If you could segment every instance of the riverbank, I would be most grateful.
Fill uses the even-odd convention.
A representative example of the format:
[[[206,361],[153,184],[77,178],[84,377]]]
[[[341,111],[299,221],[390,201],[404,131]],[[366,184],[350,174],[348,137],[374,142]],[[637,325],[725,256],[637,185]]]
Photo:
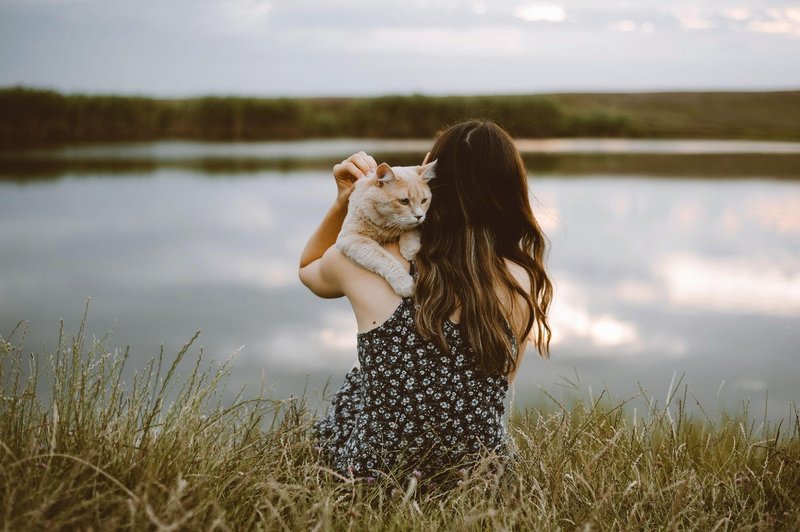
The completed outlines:
[[[642,394],[613,405],[601,393],[593,402],[537,404],[513,415],[510,430],[519,450],[518,477],[505,485],[480,468],[448,493],[423,493],[427,479],[389,478],[379,483],[389,489],[337,481],[334,474],[319,465],[308,430],[312,418],[302,398],[268,399],[262,389],[254,395],[240,391],[232,401],[223,400],[227,367],[201,361],[191,339],[174,358],[163,354],[138,370],[132,382],[122,378],[128,351],[111,349],[105,337],[95,341],[87,337],[84,322],[74,337],[61,333],[54,353],[31,355],[19,344],[24,324],[0,341],[0,374],[3,378],[0,405],[0,520],[6,529],[163,529],[433,529],[510,528],[545,530],[584,528],[601,529],[797,529],[800,522],[800,420],[795,409],[793,417],[777,425],[743,411],[733,416],[706,414],[693,418],[685,410],[693,395],[676,385],[663,404]]]
[[[169,139],[230,141],[251,140],[290,140],[314,138],[431,138],[443,125],[471,117],[492,118],[520,138],[591,137],[798,140],[800,136],[800,91],[764,92],[695,92],[449,96],[438,97],[421,95],[344,98],[259,98],[212,96],[181,99],[165,99],[140,96],[66,94],[35,88],[0,88],[0,145],[31,146],[80,142],[139,141]]]

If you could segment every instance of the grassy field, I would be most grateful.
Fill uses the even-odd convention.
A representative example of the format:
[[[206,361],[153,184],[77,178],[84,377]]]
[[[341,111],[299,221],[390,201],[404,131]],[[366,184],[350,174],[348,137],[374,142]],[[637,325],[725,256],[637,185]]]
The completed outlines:
[[[634,416],[627,404],[610,404],[601,397],[591,403],[536,405],[514,415],[509,428],[520,451],[516,477],[494,477],[481,462],[450,491],[436,490],[426,479],[388,477],[371,484],[342,481],[318,462],[309,433],[311,418],[302,398],[273,401],[261,391],[250,396],[242,392],[233,401],[223,400],[227,366],[203,361],[201,352],[192,356],[194,337],[170,362],[161,354],[125,383],[122,375],[128,352],[109,349],[108,338],[89,339],[83,323],[75,335],[62,334],[54,353],[32,355],[23,349],[24,324],[0,341],[0,522],[5,530],[117,529],[194,530],[402,530],[476,530],[488,528],[524,530],[601,529],[797,530],[800,525],[800,419],[797,415],[776,426],[752,419],[745,411],[734,417],[694,418],[687,413],[687,391],[677,386],[664,405],[642,396],[630,399],[641,406]],[[185,365],[194,369],[179,377]]]
[[[430,138],[444,125],[467,118],[484,117],[497,121],[518,137],[616,137],[671,138],[800,139],[800,91],[768,92],[717,92],[683,93],[503,95],[434,97],[418,95],[359,98],[297,98],[202,97],[183,99],[161,99],[138,96],[65,94],[33,88],[0,88],[0,145],[10,146],[58,143],[152,140],[160,139],[229,140],[277,140],[346,137],[369,138]]]

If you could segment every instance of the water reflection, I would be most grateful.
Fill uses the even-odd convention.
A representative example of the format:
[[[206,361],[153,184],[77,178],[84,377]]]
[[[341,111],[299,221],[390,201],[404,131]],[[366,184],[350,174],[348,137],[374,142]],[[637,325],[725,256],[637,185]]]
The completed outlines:
[[[323,140],[232,142],[169,141],[79,145],[71,145],[53,148],[27,150],[21,155],[35,159],[84,159],[88,158],[173,160],[178,159],[259,157],[264,158],[308,158],[310,154],[317,157],[337,157],[363,150],[367,152],[424,153],[430,149],[431,139],[325,139]],[[667,139],[562,138],[558,139],[516,139],[517,148],[523,153],[587,153],[656,154],[800,154],[800,142],[737,140]]]
[[[347,301],[315,299],[297,280],[296,265],[302,246],[333,198],[334,186],[324,171],[257,173],[245,179],[204,180],[192,172],[164,169],[145,175],[68,179],[23,186],[0,182],[0,335],[9,332],[20,319],[29,319],[28,350],[54,345],[60,316],[75,329],[86,297],[91,296],[90,326],[98,336],[115,326],[114,345],[132,345],[134,368],[159,351],[161,343],[172,354],[199,328],[207,355],[221,360],[240,349],[234,361],[235,379],[255,385],[262,370],[279,395],[321,389],[329,376],[335,385],[355,361],[355,323]],[[607,385],[621,396],[637,390],[637,381],[658,391],[666,387],[673,372],[684,372],[698,397],[713,401],[721,383],[726,404],[768,389],[772,405],[799,399],[795,381],[800,372],[798,319],[800,312],[799,184],[795,182],[621,179],[599,177],[572,179],[538,176],[531,179],[534,209],[553,243],[549,264],[557,287],[552,316],[554,335],[552,359],[548,364],[529,354],[518,375],[515,392],[520,405],[537,394],[537,385],[559,395],[553,384],[575,370],[593,389]]]
[[[640,340],[638,330],[632,322],[623,321],[611,314],[590,314],[587,297],[575,283],[562,279],[557,281],[558,296],[553,304],[551,316],[551,326],[553,330],[552,345],[555,349],[560,344],[571,342],[580,339],[586,339],[600,349],[593,350],[596,356],[610,356],[605,348],[614,347],[613,356],[622,356],[633,353],[630,349],[617,349],[621,347],[631,346]]]
[[[661,278],[667,301],[674,306],[728,313],[759,314],[770,314],[792,316],[800,316],[800,265],[787,260],[785,264],[776,264],[773,260],[736,258],[711,260],[695,255],[682,253],[664,257],[656,267],[656,274]]]
[[[551,316],[551,325],[553,329],[552,347],[564,360],[594,358],[606,359],[611,358],[623,359],[634,356],[672,359],[687,355],[688,346],[683,338],[652,327],[633,316],[623,318],[613,310],[623,306],[630,308],[635,307],[628,298],[620,294],[620,298],[612,298],[604,304],[590,297],[588,290],[579,279],[564,277],[556,279],[556,297],[553,304]],[[653,301],[646,302],[645,306],[653,306]],[[617,286],[625,286],[624,281]],[[645,334],[641,331],[648,328]]]
[[[306,323],[301,323],[276,332],[260,344],[259,348],[270,363],[299,372],[313,371],[326,372],[337,371],[357,363],[356,348],[356,339],[357,327],[350,310],[327,311],[321,310],[315,326],[310,328]]]
[[[746,217],[759,223],[767,230],[773,230],[789,234],[800,234],[800,195],[791,195],[781,198],[776,198],[770,201],[758,200],[750,204],[746,212]],[[730,211],[729,216],[735,217],[734,213]]]
[[[339,139],[281,142],[202,142],[170,141],[68,146],[44,149],[0,151],[0,179],[26,182],[75,176],[89,176],[106,174],[145,175],[162,168],[174,168],[225,177],[235,174],[249,175],[271,170],[290,172],[329,168],[351,153],[362,149],[381,159],[400,165],[418,164],[431,146],[431,139],[386,140]],[[517,139],[517,144],[528,168],[531,172],[568,175],[601,174],[616,176],[629,175],[712,177],[728,179],[735,177],[765,177],[781,179],[800,179],[800,142],[724,141],[710,140],[570,139]]]

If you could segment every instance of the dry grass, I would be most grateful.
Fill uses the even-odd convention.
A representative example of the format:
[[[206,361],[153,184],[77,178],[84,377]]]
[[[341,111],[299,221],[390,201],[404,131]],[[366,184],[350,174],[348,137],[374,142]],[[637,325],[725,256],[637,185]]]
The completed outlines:
[[[122,377],[127,354],[110,351],[105,338],[88,342],[83,324],[74,338],[62,334],[55,353],[31,356],[22,351],[23,326],[0,342],[0,521],[6,530],[67,529],[251,530],[403,529],[452,530],[493,528],[527,530],[574,529],[800,529],[800,417],[775,426],[746,417],[695,420],[685,411],[686,397],[674,393],[665,406],[651,401],[646,415],[631,416],[624,403],[612,405],[602,399],[516,414],[510,427],[518,448],[517,475],[504,483],[480,467],[449,492],[425,490],[425,481],[388,478],[371,485],[341,481],[318,463],[309,432],[311,417],[302,399],[272,401],[263,394],[223,401],[226,365],[205,364],[198,355],[191,373],[180,379],[176,370],[192,348],[193,338],[168,366],[161,355],[125,383]]]

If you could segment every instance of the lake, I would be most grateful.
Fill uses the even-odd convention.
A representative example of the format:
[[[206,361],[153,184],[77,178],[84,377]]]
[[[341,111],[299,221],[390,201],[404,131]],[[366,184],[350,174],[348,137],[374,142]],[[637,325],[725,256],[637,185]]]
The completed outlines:
[[[316,406],[328,380],[328,396],[355,361],[355,321],[346,300],[318,300],[299,283],[296,271],[300,251],[335,195],[329,164],[363,148],[397,165],[422,158],[429,141],[348,140],[230,144],[166,142],[60,148],[0,153],[0,335],[6,337],[20,320],[27,320],[26,350],[52,352],[62,317],[67,330],[75,331],[89,297],[89,331],[99,338],[112,329],[109,345],[131,348],[130,369],[139,368],[163,346],[166,354],[173,355],[198,329],[205,356],[223,361],[232,355],[232,387],[257,388],[262,377],[277,398],[306,393]],[[551,318],[554,331],[551,360],[545,362],[529,351],[514,383],[514,408],[547,404],[545,393],[561,398],[598,396],[604,387],[618,400],[645,389],[662,403],[671,384],[683,375],[691,405],[695,397],[708,412],[735,411],[743,400],[760,412],[768,392],[771,415],[786,415],[790,403],[800,400],[800,143],[783,142],[586,140],[520,141],[529,169],[533,209],[552,243],[548,265],[556,289]]]

